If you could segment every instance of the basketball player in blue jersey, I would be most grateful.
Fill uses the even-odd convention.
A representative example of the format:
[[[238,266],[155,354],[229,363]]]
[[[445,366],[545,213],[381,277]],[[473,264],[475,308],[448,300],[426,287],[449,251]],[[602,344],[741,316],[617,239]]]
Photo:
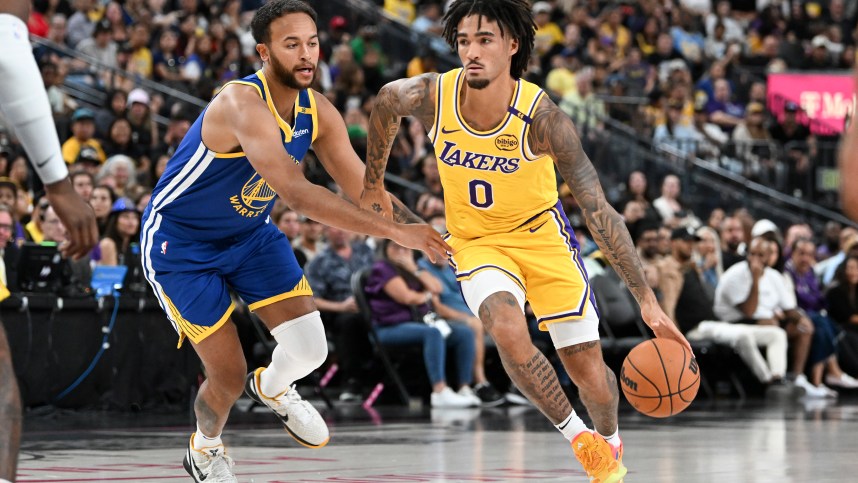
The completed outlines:
[[[351,231],[392,239],[403,245],[424,251],[434,260],[451,249],[428,224],[398,224],[368,212],[305,179],[300,163],[311,144],[323,165],[351,199],[358,201],[365,168],[351,147],[341,115],[324,96],[309,89],[318,59],[319,47],[314,10],[299,0],[272,0],[257,11],[250,25],[264,66],[257,73],[226,85],[192,125],[156,186],[143,217],[141,240],[143,270],[159,301],[182,339],[189,338],[205,367],[206,377],[194,404],[198,427],[190,439],[183,465],[195,481],[233,482],[232,461],[226,454],[220,437],[231,407],[244,389],[251,398],[267,406],[279,417],[288,433],[305,446],[318,449],[328,442],[329,432],[321,416],[291,385],[321,365],[328,355],[325,331],[310,288],[285,237],[268,218],[277,194],[293,209],[319,222]],[[230,317],[233,308],[228,289],[234,290],[264,322],[277,342],[270,365],[248,373],[235,327]],[[397,220],[405,222],[410,214],[397,201]]]
[[[567,182],[599,247],[637,299],[644,319],[658,337],[671,338],[691,349],[673,322],[665,315],[645,281],[640,262],[622,218],[606,201],[596,171],[582,148],[575,127],[539,87],[521,79],[533,47],[535,27],[527,0],[456,0],[449,7],[443,36],[458,53],[465,68],[396,81],[384,87],[377,97],[370,121],[366,173],[360,206],[387,214],[393,211],[382,182],[387,159],[401,116],[414,116],[425,125],[436,151],[447,213],[447,242],[457,250],[450,259],[466,301],[496,342],[502,363],[515,384],[552,422],[571,443],[576,456],[594,483],[620,483],[627,471],[622,462],[623,449],[617,425],[618,386],[614,373],[604,364],[599,343],[599,315],[572,230],[558,200],[555,167]],[[531,342],[524,312],[525,300],[530,303],[542,330],[547,330],[592,419],[596,432],[589,430],[574,411],[549,362]]]
[[[24,148],[36,173],[44,183],[47,197],[68,231],[69,242],[60,247],[64,255],[76,258],[86,255],[99,239],[93,210],[74,190],[68,178],[68,170],[63,159],[46,92],[29,43],[26,23],[31,2],[27,0],[7,0],[0,3],[0,110]],[[17,463],[21,424],[21,404],[5,333],[0,323],[0,483],[14,480]]]

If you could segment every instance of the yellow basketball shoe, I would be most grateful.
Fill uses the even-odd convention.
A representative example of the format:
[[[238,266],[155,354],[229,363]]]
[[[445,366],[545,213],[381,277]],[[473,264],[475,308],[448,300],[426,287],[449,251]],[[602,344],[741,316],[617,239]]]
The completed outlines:
[[[628,470],[622,463],[623,445],[615,450],[602,436],[590,431],[583,431],[573,439],[571,445],[576,457],[587,473],[590,478],[591,483],[621,483]]]

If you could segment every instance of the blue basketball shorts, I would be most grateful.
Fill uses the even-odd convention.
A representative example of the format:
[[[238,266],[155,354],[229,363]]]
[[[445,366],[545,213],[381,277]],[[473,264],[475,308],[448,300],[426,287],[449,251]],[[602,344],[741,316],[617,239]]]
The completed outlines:
[[[163,309],[179,334],[179,346],[186,336],[195,343],[199,343],[223,325],[235,308],[228,289],[232,289],[254,310],[279,301],[298,296],[312,296],[312,292],[287,238],[272,224],[268,223],[239,236],[215,241],[190,240],[177,235],[181,230],[171,226],[168,220],[156,215],[160,220],[144,220],[144,230],[141,237],[141,251],[144,273]]]

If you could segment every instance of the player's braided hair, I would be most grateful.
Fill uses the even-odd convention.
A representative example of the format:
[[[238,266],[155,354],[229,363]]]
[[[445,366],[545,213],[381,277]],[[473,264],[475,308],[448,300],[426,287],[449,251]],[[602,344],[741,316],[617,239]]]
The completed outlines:
[[[513,78],[518,79],[526,69],[533,46],[536,26],[533,20],[530,3],[526,0],[456,0],[450,7],[444,18],[444,27],[443,36],[449,45],[455,50],[457,45],[456,38],[458,24],[464,18],[471,15],[477,15],[498,23],[502,36],[509,35],[519,41],[519,49],[511,58],[510,73]]]
[[[258,43],[268,44],[270,41],[270,25],[276,19],[291,13],[304,13],[311,17],[315,23],[317,19],[317,13],[310,5],[303,1],[299,0],[272,0],[263,5],[255,14],[251,22],[251,29],[254,39]]]

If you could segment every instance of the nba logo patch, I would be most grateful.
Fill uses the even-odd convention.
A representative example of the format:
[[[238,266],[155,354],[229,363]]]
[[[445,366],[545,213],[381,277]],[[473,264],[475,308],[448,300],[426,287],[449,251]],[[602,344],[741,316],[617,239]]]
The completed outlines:
[[[164,241],[161,245],[161,254],[166,254],[168,243],[168,241]]]

